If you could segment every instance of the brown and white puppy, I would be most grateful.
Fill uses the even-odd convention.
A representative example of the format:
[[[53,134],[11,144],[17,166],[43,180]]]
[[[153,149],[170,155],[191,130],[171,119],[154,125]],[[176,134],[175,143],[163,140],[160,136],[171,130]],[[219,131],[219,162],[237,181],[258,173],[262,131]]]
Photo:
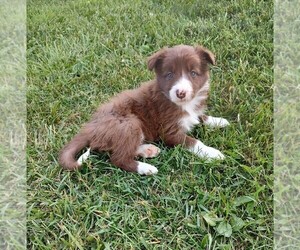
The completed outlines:
[[[87,154],[76,161],[75,156],[85,147],[89,147],[94,151],[110,151],[110,159],[113,164],[127,171],[148,175],[159,172],[156,167],[146,163],[137,161],[135,156],[154,157],[158,155],[160,151],[158,147],[144,143],[161,140],[168,146],[182,145],[192,152],[201,157],[216,159],[223,159],[224,155],[219,150],[206,146],[199,140],[185,134],[201,121],[206,125],[223,127],[229,124],[226,119],[208,116],[204,115],[209,88],[209,64],[215,64],[214,54],[201,46],[194,47],[185,45],[180,45],[170,48],[165,48],[152,55],[148,60],[148,68],[156,72],[156,79],[143,84],[137,89],[122,92],[108,103],[101,106],[82,130],[60,151],[59,162],[64,169],[73,170],[80,167]]]

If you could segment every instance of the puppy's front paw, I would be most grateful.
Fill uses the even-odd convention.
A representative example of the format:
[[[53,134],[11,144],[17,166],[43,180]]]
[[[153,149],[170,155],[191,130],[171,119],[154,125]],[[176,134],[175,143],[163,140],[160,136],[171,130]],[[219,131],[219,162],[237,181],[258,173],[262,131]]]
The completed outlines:
[[[158,173],[158,169],[155,167],[147,163],[142,162],[138,162],[137,171],[139,174],[144,175],[153,175]]]
[[[231,124],[229,122],[227,119],[223,118],[218,118],[220,119],[217,124],[219,124],[216,126],[221,127],[225,127]]]
[[[227,126],[230,125],[230,124],[227,119],[223,118],[208,116],[207,117],[205,121],[204,119],[204,124],[210,127],[220,127],[222,128]]]
[[[191,151],[199,156],[199,157],[203,158],[214,159],[221,160],[225,159],[225,156],[218,150],[214,148],[204,145],[201,141],[197,141],[196,144],[189,150]]]
[[[218,150],[214,148],[210,147],[206,147],[202,152],[204,158],[214,159],[221,160],[225,159],[225,156]]]

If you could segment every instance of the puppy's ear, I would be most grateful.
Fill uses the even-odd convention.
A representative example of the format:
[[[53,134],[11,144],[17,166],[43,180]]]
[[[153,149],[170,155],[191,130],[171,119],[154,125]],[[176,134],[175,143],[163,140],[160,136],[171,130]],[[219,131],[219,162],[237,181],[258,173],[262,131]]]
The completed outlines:
[[[163,49],[162,49],[158,51],[148,58],[148,68],[151,72],[153,69],[157,69],[162,62],[165,57],[166,51],[167,49],[165,48]]]
[[[215,65],[215,55],[209,50],[201,46],[197,46],[196,48],[195,46],[195,49],[200,58],[203,59],[209,63],[213,65]]]

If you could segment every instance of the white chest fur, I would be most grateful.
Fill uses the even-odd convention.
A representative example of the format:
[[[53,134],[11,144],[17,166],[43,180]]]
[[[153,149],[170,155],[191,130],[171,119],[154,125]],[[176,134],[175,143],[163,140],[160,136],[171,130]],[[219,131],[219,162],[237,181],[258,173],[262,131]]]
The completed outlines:
[[[194,112],[190,113],[189,113],[180,120],[180,124],[184,130],[185,132],[186,130],[186,132],[191,130],[195,125],[199,124],[199,122],[198,115]]]
[[[190,131],[195,125],[199,124],[199,116],[203,114],[203,109],[202,109],[196,106],[204,99],[206,99],[206,97],[201,96],[197,96],[188,103],[187,103],[181,106],[184,111],[186,111],[186,115],[183,116],[179,121],[179,123],[185,131]]]

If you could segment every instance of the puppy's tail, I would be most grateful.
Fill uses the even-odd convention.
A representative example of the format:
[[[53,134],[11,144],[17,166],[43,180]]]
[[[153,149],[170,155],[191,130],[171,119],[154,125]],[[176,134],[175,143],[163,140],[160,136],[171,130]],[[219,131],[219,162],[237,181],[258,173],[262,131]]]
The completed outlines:
[[[69,170],[73,170],[77,169],[81,166],[82,162],[76,160],[76,155],[85,147],[89,146],[89,142],[88,137],[89,136],[84,133],[79,133],[67,144],[66,144],[60,152],[59,157],[59,163],[64,169]]]

